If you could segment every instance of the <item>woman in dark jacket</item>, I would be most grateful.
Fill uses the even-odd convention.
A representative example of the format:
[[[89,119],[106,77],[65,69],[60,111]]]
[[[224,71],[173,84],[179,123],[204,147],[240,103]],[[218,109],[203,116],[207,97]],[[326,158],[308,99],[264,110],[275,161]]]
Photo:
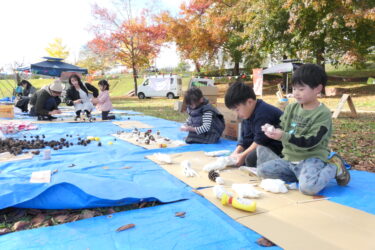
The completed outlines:
[[[74,106],[76,113],[76,118],[79,118],[82,112],[86,112],[85,113],[87,117],[91,117],[91,111],[95,108],[91,101],[91,93],[95,99],[98,95],[98,89],[90,84],[88,83],[83,83],[78,75],[74,74],[69,77],[69,82],[70,86],[66,93],[66,104],[69,106]]]
[[[22,95],[19,98],[19,99],[15,105],[17,107],[21,109],[23,113],[24,112],[28,112],[28,104],[31,96],[36,92],[36,88],[32,86],[30,82],[26,80],[22,80],[20,83],[23,89]]]

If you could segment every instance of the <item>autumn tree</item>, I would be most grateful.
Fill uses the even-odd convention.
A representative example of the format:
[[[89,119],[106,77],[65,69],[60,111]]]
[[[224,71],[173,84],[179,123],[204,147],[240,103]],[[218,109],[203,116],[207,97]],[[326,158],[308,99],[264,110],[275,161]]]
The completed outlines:
[[[172,17],[169,12],[162,12],[157,18],[165,27],[166,31],[167,41],[175,42],[178,51],[182,59],[192,60],[195,66],[197,72],[201,72],[201,66],[211,60],[218,51],[226,37],[226,35],[219,21],[211,22],[215,20],[210,19],[207,11],[214,2],[210,0],[193,0],[188,3],[183,3],[180,8],[181,9],[179,17]]]
[[[45,48],[45,50],[48,54],[49,56],[53,57],[66,59],[69,55],[69,51],[67,49],[65,45],[63,45],[63,42],[61,38],[55,38],[52,43],[49,43],[47,48]]]
[[[131,10],[131,1],[127,3],[123,1],[122,6],[125,11],[122,15],[117,15],[106,8],[102,8],[97,5],[93,6],[93,12],[100,24],[92,27],[95,34],[95,38],[89,42],[89,47],[98,54],[112,52],[114,59],[127,67],[132,69],[133,74],[135,94],[137,94],[137,73],[140,68],[150,65],[159,53],[161,45],[164,41],[165,33],[162,26],[152,22],[152,20],[145,11],[138,17],[133,17]]]
[[[286,0],[283,8],[290,12],[288,21],[289,25],[288,32],[293,36],[292,40],[298,45],[298,52],[301,57],[309,59],[315,58],[317,63],[323,66],[327,58],[340,63],[351,64],[360,64],[364,62],[367,55],[371,52],[370,47],[375,45],[375,4],[374,0],[364,0],[360,1],[352,0],[312,0],[308,1],[294,0]]]
[[[97,71],[101,71],[104,75],[104,71],[108,69],[112,66],[114,65],[115,61],[112,55],[107,50],[107,53],[103,52],[99,54],[94,52],[90,47],[86,45],[80,50],[78,62],[76,64],[81,67],[83,68],[87,68],[89,72],[89,73],[93,73]]]

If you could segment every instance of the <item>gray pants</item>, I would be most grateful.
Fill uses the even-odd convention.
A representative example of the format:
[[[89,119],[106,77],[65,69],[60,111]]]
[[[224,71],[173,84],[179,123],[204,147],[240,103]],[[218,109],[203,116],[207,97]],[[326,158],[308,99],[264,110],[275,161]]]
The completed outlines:
[[[315,158],[309,158],[302,161],[297,164],[292,163],[281,158],[275,154],[269,149],[262,146],[257,146],[257,155],[258,159],[257,164],[258,165],[257,172],[258,176],[262,178],[276,179],[280,179],[286,182],[299,182],[299,190],[306,195],[314,195],[323,189],[331,179],[335,177],[337,168],[336,166],[322,161],[321,159]]]

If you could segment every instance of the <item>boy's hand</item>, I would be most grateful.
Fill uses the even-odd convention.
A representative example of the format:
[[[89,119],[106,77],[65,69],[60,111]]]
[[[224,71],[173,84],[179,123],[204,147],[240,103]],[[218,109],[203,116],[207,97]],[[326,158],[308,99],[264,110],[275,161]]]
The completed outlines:
[[[270,138],[276,140],[280,140],[282,138],[283,132],[281,129],[277,128],[277,129],[272,130],[274,131],[265,131],[265,135]]]
[[[75,104],[83,103],[82,102],[82,100],[80,99],[78,99],[72,102]]]
[[[237,153],[236,160],[236,166],[239,167],[244,165],[245,161],[245,159],[247,155],[243,153],[239,153],[238,155]]]

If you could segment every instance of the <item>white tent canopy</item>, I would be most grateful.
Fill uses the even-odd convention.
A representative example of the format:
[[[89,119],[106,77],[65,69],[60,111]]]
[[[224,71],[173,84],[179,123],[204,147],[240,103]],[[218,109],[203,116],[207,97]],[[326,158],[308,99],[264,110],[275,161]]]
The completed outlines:
[[[293,63],[280,63],[282,64],[278,64],[263,70],[263,74],[281,73],[293,72]]]

